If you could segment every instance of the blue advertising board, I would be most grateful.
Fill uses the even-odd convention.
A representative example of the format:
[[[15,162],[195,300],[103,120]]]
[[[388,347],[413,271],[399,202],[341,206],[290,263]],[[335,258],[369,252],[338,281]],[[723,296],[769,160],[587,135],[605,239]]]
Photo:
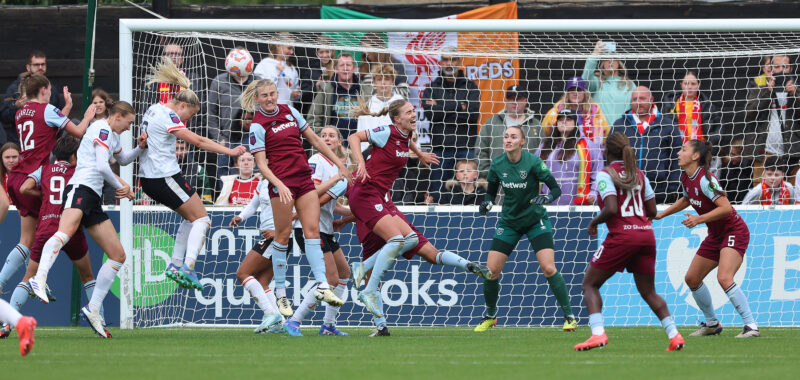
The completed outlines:
[[[204,287],[202,291],[180,289],[162,274],[172,254],[173,238],[179,222],[176,213],[152,206],[145,212],[134,212],[134,243],[127,255],[132,269],[131,280],[136,326],[183,324],[257,324],[263,316],[236,279],[235,273],[242,258],[259,238],[256,218],[252,218],[237,228],[227,228],[228,222],[239,211],[231,208],[211,209],[212,227],[197,266]],[[750,245],[742,268],[735,278],[746,293],[759,325],[782,326],[800,324],[797,302],[800,298],[800,224],[794,223],[796,209],[781,210],[748,210],[740,212],[752,231]],[[426,326],[467,325],[476,323],[484,313],[482,283],[477,277],[453,268],[430,264],[419,258],[399,259],[385,278],[382,290],[389,322],[394,325]],[[563,316],[527,242],[524,238],[505,266],[501,281],[499,306],[500,324],[508,326],[560,325]],[[656,283],[658,291],[666,300],[679,325],[695,325],[702,317],[683,281],[688,264],[705,234],[705,226],[688,229],[681,224],[681,216],[676,215],[654,223],[658,247]],[[485,262],[498,213],[482,216],[472,212],[426,212],[406,213],[438,249],[456,252],[469,260]],[[598,240],[589,238],[584,229],[595,211],[556,211],[549,214],[554,226],[557,267],[566,280],[574,312],[585,321],[580,285],[589,259],[597,248]],[[606,323],[610,325],[657,325],[658,321],[639,297],[629,273],[613,276],[602,290]],[[59,258],[47,281],[60,301],[47,305],[31,299],[22,311],[37,317],[42,325],[69,325],[69,300],[72,269],[66,258]],[[312,286],[308,264],[296,249],[289,259],[287,291],[296,308],[304,294]],[[357,292],[350,283],[339,318],[341,325],[370,325],[370,317],[355,299]],[[717,312],[724,324],[740,324],[738,317],[711,273],[707,280]],[[0,252],[9,252],[18,240],[19,222],[16,212],[11,211],[0,233]],[[346,256],[351,262],[360,258],[361,250],[350,224],[337,236]],[[105,302],[106,318],[113,326],[119,322],[119,284],[118,280]],[[102,251],[89,239],[91,257],[95,274],[102,261]],[[5,299],[23,274],[19,273],[5,288]],[[108,214],[117,226],[119,218],[118,211],[110,210]]]

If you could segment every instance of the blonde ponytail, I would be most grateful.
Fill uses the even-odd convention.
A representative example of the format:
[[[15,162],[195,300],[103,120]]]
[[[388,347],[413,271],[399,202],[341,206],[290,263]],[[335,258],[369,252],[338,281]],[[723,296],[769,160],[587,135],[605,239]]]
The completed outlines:
[[[366,115],[376,117],[380,117],[389,114],[392,123],[394,123],[394,119],[399,113],[400,108],[404,106],[408,101],[401,99],[395,100],[390,103],[388,107],[383,108],[380,112],[373,113],[369,111],[369,103],[363,95],[359,96],[358,106],[351,110],[349,116],[352,118],[356,118]]]
[[[185,89],[189,89],[191,86],[191,82],[172,61],[169,57],[165,57],[156,67],[150,66],[152,73],[147,84],[162,83],[167,83],[180,86]]]
[[[200,107],[199,97],[190,89],[191,85],[191,81],[187,78],[173,62],[170,58],[166,57],[155,67],[150,66],[152,73],[147,84],[164,83],[180,86],[181,88],[169,101],[173,103],[178,103],[182,102],[193,107]]]
[[[242,108],[246,111],[253,113],[257,108],[257,103],[256,98],[258,94],[258,90],[265,87],[270,86],[274,86],[277,90],[277,87],[275,83],[268,79],[263,79],[259,80],[255,80],[249,84],[240,96],[240,101]]]

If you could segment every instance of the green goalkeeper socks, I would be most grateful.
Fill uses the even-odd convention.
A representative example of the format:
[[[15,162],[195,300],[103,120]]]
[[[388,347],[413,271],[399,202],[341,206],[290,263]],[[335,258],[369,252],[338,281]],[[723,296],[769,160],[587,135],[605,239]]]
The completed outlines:
[[[571,308],[569,295],[567,291],[565,282],[559,271],[552,276],[547,278],[547,280],[553,293],[565,316],[572,316],[573,314]]]
[[[484,284],[483,288],[485,301],[487,309],[487,316],[491,317],[495,317],[497,313],[497,302],[499,294],[499,279],[497,280],[484,280]]]

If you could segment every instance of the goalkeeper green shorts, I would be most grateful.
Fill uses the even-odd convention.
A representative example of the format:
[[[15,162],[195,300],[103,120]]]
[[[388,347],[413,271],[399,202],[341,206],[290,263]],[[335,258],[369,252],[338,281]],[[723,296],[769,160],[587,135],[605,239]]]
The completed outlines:
[[[520,228],[515,228],[509,225],[501,218],[498,222],[491,246],[490,250],[497,251],[509,255],[513,252],[522,236],[526,234],[531,244],[534,252],[538,252],[543,249],[554,249],[554,243],[553,238],[552,225],[546,217],[531,225]]]

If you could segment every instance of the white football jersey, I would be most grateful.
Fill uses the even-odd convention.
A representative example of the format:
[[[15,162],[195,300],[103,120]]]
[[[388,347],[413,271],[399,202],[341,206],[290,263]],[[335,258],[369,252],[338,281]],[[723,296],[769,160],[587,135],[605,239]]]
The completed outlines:
[[[282,71],[278,71],[277,66],[280,62],[272,58],[264,58],[256,67],[253,72],[254,76],[259,79],[268,79],[276,83],[278,94],[277,104],[291,104],[291,92],[299,89],[299,75],[295,66],[291,66],[285,62],[283,62],[284,67]]]
[[[147,132],[147,148],[140,156],[139,169],[139,176],[146,178],[163,178],[170,177],[180,172],[180,168],[176,156],[176,145],[177,139],[173,132],[187,128],[175,112],[162,104],[154,104],[148,109],[143,118],[142,125],[143,130]]]
[[[326,192],[333,198],[329,201],[320,207],[320,232],[331,235],[334,233],[333,225],[334,211],[337,199],[346,193],[347,188],[347,184],[346,180],[340,180]],[[316,186],[328,180],[332,177],[338,174],[338,168],[322,154],[316,152],[309,160],[309,165],[312,170],[312,179]]]
[[[102,190],[104,182],[104,178],[101,173],[97,170],[96,163],[95,146],[101,146],[109,151],[109,157],[118,154],[122,151],[118,134],[112,130],[105,119],[101,119],[94,122],[88,127],[81,140],[77,154],[77,162],[74,174],[68,183],[74,186],[83,185],[89,187],[97,194],[102,196]]]
[[[268,189],[269,182],[266,180],[259,181],[256,191],[256,197],[258,200],[260,208],[260,223],[259,230],[274,230],[273,214]]]

